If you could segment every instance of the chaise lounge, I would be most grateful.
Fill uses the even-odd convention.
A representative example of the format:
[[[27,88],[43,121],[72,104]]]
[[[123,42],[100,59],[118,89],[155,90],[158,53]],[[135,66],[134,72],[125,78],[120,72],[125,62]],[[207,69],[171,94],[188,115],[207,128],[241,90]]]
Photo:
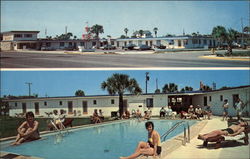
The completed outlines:
[[[216,142],[215,146],[214,148],[216,149],[221,147],[221,143],[224,141],[235,140],[243,140],[245,145],[248,145],[249,144],[249,140],[248,142],[249,138],[248,133],[250,133],[250,127],[248,126],[244,132],[236,136],[232,137],[222,136],[220,135],[215,137],[211,137],[206,140],[203,142],[203,146],[206,147],[208,146],[208,142]]]

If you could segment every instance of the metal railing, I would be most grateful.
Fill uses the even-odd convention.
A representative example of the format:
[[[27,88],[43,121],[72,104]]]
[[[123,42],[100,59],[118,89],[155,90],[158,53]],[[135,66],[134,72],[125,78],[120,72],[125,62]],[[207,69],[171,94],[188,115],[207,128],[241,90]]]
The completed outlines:
[[[183,145],[186,145],[186,143],[190,143],[190,129],[189,122],[183,121],[176,123],[175,125],[171,127],[168,131],[161,136],[161,140],[162,138],[164,142],[165,141],[167,136],[178,127],[184,123],[186,123],[186,125],[184,125],[184,132],[183,130],[184,134]],[[187,125],[187,130],[186,128]]]

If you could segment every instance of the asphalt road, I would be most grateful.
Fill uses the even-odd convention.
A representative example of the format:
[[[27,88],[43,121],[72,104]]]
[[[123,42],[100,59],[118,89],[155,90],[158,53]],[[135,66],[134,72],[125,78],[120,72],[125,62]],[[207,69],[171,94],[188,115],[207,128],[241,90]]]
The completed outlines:
[[[127,68],[137,68],[160,67],[250,67],[250,61],[221,60],[215,59],[211,59],[199,58],[205,54],[209,54],[211,52],[199,51],[201,52],[195,51],[197,52],[186,52],[164,53],[154,54],[146,53],[142,53],[138,52],[134,54],[130,53],[118,54],[79,54],[51,53],[45,52],[40,53],[36,53],[28,52],[30,53],[20,52],[1,52],[1,68],[116,68],[120,67]]]

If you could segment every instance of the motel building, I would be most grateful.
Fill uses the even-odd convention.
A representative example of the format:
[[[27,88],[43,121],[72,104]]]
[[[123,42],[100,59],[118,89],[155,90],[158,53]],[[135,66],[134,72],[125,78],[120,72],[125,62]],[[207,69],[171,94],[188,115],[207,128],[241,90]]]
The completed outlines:
[[[135,38],[117,39],[116,42],[116,46],[119,48],[121,48],[130,44],[135,44],[136,46],[145,45],[149,46],[152,48],[155,46],[162,46],[160,45],[166,46],[166,49],[187,49],[204,48],[206,49],[217,46],[217,41],[213,38],[210,36],[182,36],[162,37],[153,37],[149,36],[149,37],[144,36],[139,38]]]
[[[222,105],[224,100],[228,98],[229,106],[229,116],[236,116],[236,111],[233,107],[235,104],[237,99],[240,98],[245,105],[243,112],[244,116],[249,116],[250,108],[249,98],[250,96],[250,85],[246,86],[234,87],[221,90],[215,90],[206,92],[202,91],[197,91],[178,93],[168,93],[152,94],[130,95],[124,95],[123,100],[124,108],[129,110],[131,112],[138,109],[143,112],[149,108],[152,112],[152,116],[159,116],[159,112],[162,107],[169,105],[171,105],[173,110],[179,112],[182,110],[186,111],[191,104],[195,106],[205,106],[210,105],[214,115],[222,115],[223,111]],[[104,116],[109,117],[111,116],[112,112],[117,112],[119,108],[119,96],[103,95],[96,95],[98,96],[70,97],[43,97],[39,98],[17,99],[4,99],[3,102],[7,102],[10,109],[8,114],[11,116],[16,116],[19,114],[23,114],[29,111],[33,111],[37,117],[46,117],[48,113],[53,111],[54,109],[58,110],[62,109],[66,111],[67,116],[76,117],[90,117],[93,113],[94,109],[102,109]]]
[[[37,40],[38,40],[37,36],[39,32],[40,31],[9,31],[7,32],[2,32],[1,35],[1,50],[20,50],[31,49],[35,49],[33,50],[39,49],[39,46]]]

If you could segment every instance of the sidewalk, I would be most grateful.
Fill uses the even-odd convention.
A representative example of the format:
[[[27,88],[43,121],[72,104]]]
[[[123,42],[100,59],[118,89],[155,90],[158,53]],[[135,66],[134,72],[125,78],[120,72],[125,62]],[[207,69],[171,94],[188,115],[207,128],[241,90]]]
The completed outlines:
[[[190,143],[187,143],[186,146],[181,145],[180,147],[168,154],[167,155],[164,159],[184,159],[182,158],[189,159],[249,159],[250,156],[249,145],[242,145],[235,143],[236,144],[231,144],[223,145],[222,148],[217,149],[209,148],[205,148],[202,146],[203,142],[202,140],[198,140],[196,134],[195,137],[191,139]],[[207,133],[213,130],[225,128],[227,127],[227,122],[225,121],[221,121],[221,117],[213,117],[213,119],[208,121],[206,125],[204,127],[200,132],[195,132],[199,134]],[[242,139],[241,141],[238,141],[243,143]]]

